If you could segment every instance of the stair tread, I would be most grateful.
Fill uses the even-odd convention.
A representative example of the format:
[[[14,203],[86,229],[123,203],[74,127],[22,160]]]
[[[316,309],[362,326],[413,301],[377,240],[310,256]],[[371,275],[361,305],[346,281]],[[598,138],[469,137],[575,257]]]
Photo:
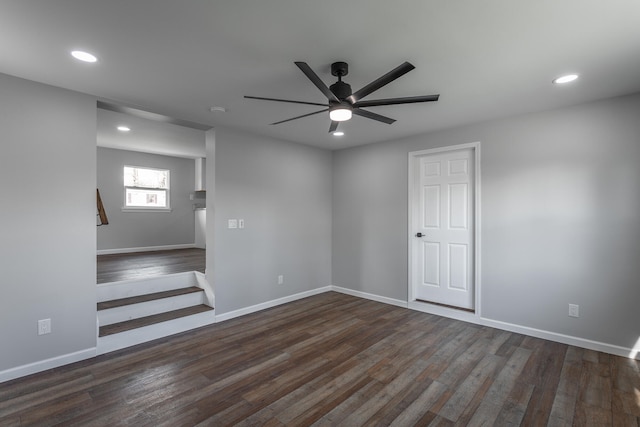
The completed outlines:
[[[213,308],[203,304],[180,309],[161,313],[153,315],[121,322],[100,327],[99,332],[99,336],[102,337],[134,329],[188,316],[213,310]]]
[[[102,310],[130,305],[150,301],[198,292],[203,292],[203,289],[198,287],[193,286],[191,287],[174,289],[172,290],[153,293],[146,294],[130,297],[113,300],[105,301],[97,303],[97,309]]]

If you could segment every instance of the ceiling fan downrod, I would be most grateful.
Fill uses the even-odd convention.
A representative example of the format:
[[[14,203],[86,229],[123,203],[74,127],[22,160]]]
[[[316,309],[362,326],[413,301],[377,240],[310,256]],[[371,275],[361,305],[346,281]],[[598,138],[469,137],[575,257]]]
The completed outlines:
[[[331,64],[331,75],[338,77],[338,81],[330,86],[331,92],[343,103],[348,97],[352,95],[352,90],[350,85],[342,81],[342,77],[348,75],[348,64],[345,62],[335,62]]]

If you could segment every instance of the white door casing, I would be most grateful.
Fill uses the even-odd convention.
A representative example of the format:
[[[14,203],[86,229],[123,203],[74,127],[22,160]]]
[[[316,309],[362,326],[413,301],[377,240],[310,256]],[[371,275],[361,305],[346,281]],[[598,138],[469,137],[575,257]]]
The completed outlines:
[[[476,172],[477,143],[460,146],[410,153],[409,202],[409,229],[410,271],[409,296],[411,301],[422,301],[433,302],[466,309],[476,308]]]

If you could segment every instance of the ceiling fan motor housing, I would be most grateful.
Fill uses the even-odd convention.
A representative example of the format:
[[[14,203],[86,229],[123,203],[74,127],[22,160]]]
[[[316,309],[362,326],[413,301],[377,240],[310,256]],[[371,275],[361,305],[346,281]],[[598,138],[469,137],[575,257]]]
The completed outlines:
[[[352,95],[352,90],[350,85],[342,81],[338,81],[330,86],[331,91],[339,100],[343,101],[347,98]]]

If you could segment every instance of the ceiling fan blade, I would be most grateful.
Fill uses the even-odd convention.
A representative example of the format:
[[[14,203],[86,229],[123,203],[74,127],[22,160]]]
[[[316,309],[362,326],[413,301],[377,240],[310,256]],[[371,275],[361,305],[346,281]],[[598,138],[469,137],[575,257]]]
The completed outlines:
[[[412,70],[416,67],[409,62],[405,62],[386,74],[370,83],[354,93],[350,97],[346,98],[353,104],[357,102],[371,93],[379,89]]]
[[[312,82],[328,99],[332,101],[339,102],[339,99],[333,93],[319,77],[311,68],[307,63],[298,61],[294,63],[300,68],[300,69]]]
[[[310,102],[291,100],[280,99],[250,96],[244,96],[244,98],[253,99],[272,101],[292,103],[310,105],[323,106],[327,106],[327,104],[316,103]]]
[[[328,111],[329,111],[328,107],[327,109],[322,110],[306,114],[288,119],[272,123],[271,124],[271,125],[275,125],[291,121],[302,118],[321,113]]]
[[[383,122],[387,124],[391,124],[395,122],[396,120],[385,116],[379,115],[379,114],[357,108],[352,109],[352,113],[360,116],[378,121]]]
[[[375,100],[365,101],[360,101],[352,105],[355,107],[369,107],[376,106],[393,105],[402,104],[417,103],[438,101],[440,95],[429,95],[425,96],[416,96],[410,97],[392,98]]]
[[[332,133],[336,131],[338,127],[339,123],[338,121],[331,121],[331,124],[329,129],[329,133]]]

